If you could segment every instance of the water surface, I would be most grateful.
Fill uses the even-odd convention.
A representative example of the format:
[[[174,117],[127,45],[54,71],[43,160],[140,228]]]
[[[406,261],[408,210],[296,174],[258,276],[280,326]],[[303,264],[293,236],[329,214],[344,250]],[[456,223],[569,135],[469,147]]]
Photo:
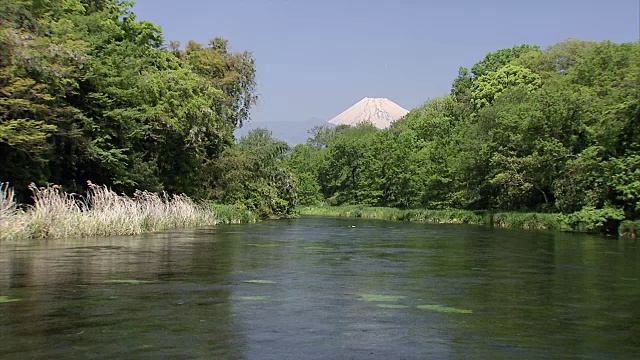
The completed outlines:
[[[635,358],[640,352],[640,248],[635,241],[562,233],[506,230],[466,225],[441,225],[357,219],[309,218],[166,232],[141,236],[79,239],[0,245],[0,357],[9,359],[140,358],[335,359],[518,358]]]

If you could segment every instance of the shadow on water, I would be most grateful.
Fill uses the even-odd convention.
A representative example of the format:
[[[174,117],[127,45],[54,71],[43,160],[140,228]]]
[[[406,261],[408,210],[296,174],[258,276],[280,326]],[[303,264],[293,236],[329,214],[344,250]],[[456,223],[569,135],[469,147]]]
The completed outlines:
[[[370,220],[309,217],[300,219],[167,232],[134,237],[93,238],[0,245],[0,358],[248,358],[252,359],[313,358],[526,358],[587,357],[624,358],[640,352],[640,312],[636,304],[640,294],[640,250],[635,242],[572,234],[492,229],[467,225],[441,225]]]

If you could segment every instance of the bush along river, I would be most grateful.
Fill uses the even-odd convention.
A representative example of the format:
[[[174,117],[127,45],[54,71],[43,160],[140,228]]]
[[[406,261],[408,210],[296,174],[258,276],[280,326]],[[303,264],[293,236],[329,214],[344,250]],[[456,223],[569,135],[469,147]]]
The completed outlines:
[[[30,359],[143,358],[334,359],[517,358],[632,358],[640,354],[640,246],[634,241],[579,234],[498,229],[469,225],[432,224],[346,218],[305,217],[297,219],[174,231],[127,237],[89,238],[0,244],[0,358]]]

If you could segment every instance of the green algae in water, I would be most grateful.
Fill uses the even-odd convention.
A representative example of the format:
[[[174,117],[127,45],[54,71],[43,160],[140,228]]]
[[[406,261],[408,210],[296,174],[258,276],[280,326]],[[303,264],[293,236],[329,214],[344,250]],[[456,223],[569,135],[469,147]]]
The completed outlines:
[[[145,284],[154,283],[151,281],[144,280],[130,279],[116,279],[112,280],[108,280],[109,283],[122,284],[127,284],[131,285],[140,284]]]
[[[276,284],[276,282],[275,281],[265,280],[246,280],[243,282],[247,283],[258,284]]]
[[[243,296],[239,297],[240,300],[249,301],[264,301],[269,300],[270,297],[268,296]]]
[[[251,244],[246,244],[246,246],[261,248],[268,248],[281,247],[284,245],[280,244],[261,244],[249,243]]]
[[[7,296],[0,296],[0,303],[4,303],[17,302],[22,300],[23,299],[11,298]]]
[[[303,248],[306,250],[335,250],[335,248],[328,247],[314,246],[308,246]]]
[[[374,302],[392,302],[400,300],[406,298],[406,296],[391,295],[369,294],[358,294],[359,299],[363,301]]]
[[[474,271],[487,271],[487,269],[486,268],[476,267],[472,267],[471,270]]]
[[[102,297],[97,297],[92,300],[93,303],[106,303],[111,302],[118,299],[120,297],[114,296],[104,296]]]
[[[387,304],[383,303],[377,305],[378,307],[392,309],[404,309],[410,307],[406,305],[394,304]]]
[[[372,249],[379,248],[393,248],[397,246],[396,244],[386,243],[378,243],[374,244],[371,244],[366,246],[366,248]]]
[[[439,305],[420,305],[416,306],[418,309],[429,310],[439,312],[447,313],[451,313],[468,314],[472,313],[472,310],[462,309],[450,307],[447,307]]]

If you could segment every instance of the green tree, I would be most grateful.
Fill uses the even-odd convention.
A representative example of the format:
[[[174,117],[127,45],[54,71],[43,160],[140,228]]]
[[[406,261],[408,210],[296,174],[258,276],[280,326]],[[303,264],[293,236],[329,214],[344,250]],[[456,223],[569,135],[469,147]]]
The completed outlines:
[[[565,213],[570,213],[575,212],[587,207],[596,208],[601,208],[606,205],[611,186],[608,181],[609,175],[612,171],[611,166],[605,159],[606,155],[605,149],[599,146],[592,146],[585,149],[566,162],[562,169],[556,176],[554,180],[554,192],[556,199],[555,205],[561,211]]]
[[[130,9],[133,3],[111,0],[93,1],[67,0],[31,1],[8,0],[0,3],[2,14],[0,21],[0,142],[0,180],[10,181],[24,191],[29,182],[55,182],[72,191],[80,191],[87,180],[111,186],[118,191],[131,192],[136,188],[158,191],[180,192],[203,197],[209,192],[203,187],[205,171],[234,140],[232,130],[248,119],[250,107],[255,103],[255,64],[250,52],[230,54],[226,40],[216,38],[205,48],[191,42],[184,52],[176,45],[170,52],[163,47],[163,37],[159,27],[150,22],[138,21]]]
[[[471,95],[472,101],[478,109],[491,104],[509,87],[522,87],[531,93],[541,87],[541,81],[539,76],[526,68],[514,65],[507,65],[494,72],[487,73],[475,80],[472,88]]]
[[[228,40],[218,37],[209,41],[208,46],[203,46],[193,41],[188,42],[184,54],[180,54],[191,66],[194,71],[209,80],[214,87],[221,90],[224,95],[224,102],[218,102],[223,119],[234,127],[241,127],[249,118],[251,107],[256,104],[258,97],[256,93],[255,68],[255,61],[251,53],[247,51],[236,53],[230,53],[228,46]]]
[[[234,204],[255,211],[262,217],[285,216],[290,215],[297,202],[297,188],[294,175],[288,169],[284,160],[289,148],[286,142],[274,139],[268,130],[259,128],[251,131],[239,140],[238,145],[225,149],[217,161],[212,162],[207,172],[212,189],[211,197],[225,203]]]
[[[414,133],[415,139],[411,147],[408,143],[405,147],[413,150],[411,156],[406,156],[410,164],[418,164],[414,177],[420,188],[419,199],[416,205],[434,208],[452,206],[454,201],[452,195],[460,190],[460,184],[455,173],[454,163],[459,150],[457,132],[458,120],[455,115],[456,109],[456,99],[454,96],[431,99],[420,107],[411,111],[398,125],[405,126]]]
[[[69,100],[76,90],[79,79],[82,75],[83,57],[85,44],[64,33],[68,25],[58,17],[62,13],[75,14],[82,10],[78,2],[70,1],[65,3],[53,2],[47,5],[15,0],[7,0],[0,3],[0,100],[0,161],[3,165],[0,171],[0,179],[11,181],[19,193],[25,193],[27,185],[32,181],[45,181],[49,175],[48,163],[56,150],[65,145],[82,142],[78,128],[85,122],[85,118]],[[33,18],[31,11],[46,15],[44,19]]]
[[[295,174],[298,187],[298,202],[302,205],[311,205],[323,200],[320,174],[327,153],[326,148],[319,146],[311,140],[306,144],[297,144],[288,155],[287,160],[287,166]]]
[[[471,70],[475,79],[499,70],[524,54],[532,52],[539,52],[539,47],[525,44],[517,45],[511,48],[503,49],[487,54],[484,59],[473,65]]]
[[[627,216],[633,219],[640,217],[640,152],[635,152],[621,158],[617,158],[612,161],[613,170],[611,182],[614,190],[617,192],[617,199],[621,201]]]
[[[355,127],[344,126],[336,128],[337,134],[331,138],[327,145],[327,156],[319,175],[325,181],[322,185],[324,195],[331,204],[358,203],[368,200],[363,195],[363,191],[367,192],[370,190],[362,187],[362,183],[365,179],[364,173],[371,154],[370,147],[374,134],[378,131],[372,124],[362,124]]]

